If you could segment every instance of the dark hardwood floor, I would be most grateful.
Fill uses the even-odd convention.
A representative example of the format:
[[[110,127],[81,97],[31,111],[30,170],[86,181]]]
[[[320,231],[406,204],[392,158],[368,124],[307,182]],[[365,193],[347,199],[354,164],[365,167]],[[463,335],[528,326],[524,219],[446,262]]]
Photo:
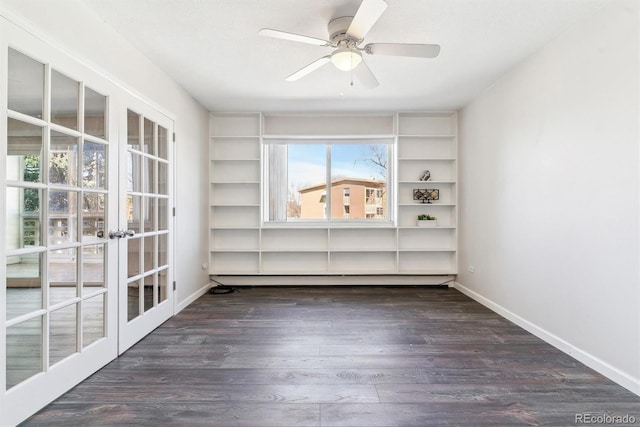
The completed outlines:
[[[258,287],[241,289],[236,294],[205,295],[104,368],[25,422],[24,425],[70,426],[77,425],[116,426],[271,426],[463,426],[576,425],[576,415],[632,416],[640,426],[640,398],[453,289],[424,287]]]

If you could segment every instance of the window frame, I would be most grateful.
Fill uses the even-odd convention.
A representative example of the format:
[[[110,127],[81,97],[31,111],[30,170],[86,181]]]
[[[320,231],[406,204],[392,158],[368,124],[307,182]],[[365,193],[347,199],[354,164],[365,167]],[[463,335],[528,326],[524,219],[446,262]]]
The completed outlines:
[[[389,135],[382,136],[351,137],[327,138],[323,137],[315,138],[302,138],[290,137],[285,139],[277,138],[262,138],[263,178],[261,184],[262,193],[261,226],[266,227],[352,227],[364,228],[373,227],[396,227],[396,188],[397,184],[396,169],[397,137]],[[306,219],[296,219],[274,220],[269,219],[270,215],[269,195],[270,189],[270,164],[269,147],[274,144],[285,145],[325,145],[327,154],[325,166],[326,167],[325,192],[328,190],[326,209],[329,215],[324,218]],[[331,217],[331,192],[333,187],[331,183],[331,151],[332,146],[345,144],[358,145],[379,145],[383,144],[387,146],[386,209],[388,213],[386,218],[364,218],[354,219],[342,217]],[[375,194],[383,190],[376,188]]]

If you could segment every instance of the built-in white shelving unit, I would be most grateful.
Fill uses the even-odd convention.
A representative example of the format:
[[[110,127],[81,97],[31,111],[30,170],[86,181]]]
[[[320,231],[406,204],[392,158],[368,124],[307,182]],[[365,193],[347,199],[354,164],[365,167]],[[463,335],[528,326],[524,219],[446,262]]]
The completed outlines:
[[[399,113],[398,118],[398,166],[398,262],[397,267],[399,272],[410,274],[422,274],[426,272],[433,274],[455,274],[457,270],[457,118],[456,112],[430,113]],[[413,200],[413,191],[417,189],[439,189],[439,200],[428,203],[421,203]],[[437,217],[438,227],[417,227],[416,220],[418,214],[427,214]],[[429,181],[419,181],[425,170],[430,170],[431,177]]]
[[[260,226],[261,180],[261,114],[215,114],[210,117],[210,210],[209,214],[210,232],[210,274],[258,274],[260,270],[260,246],[261,230]]]
[[[303,116],[265,115],[258,113],[212,113],[210,123],[210,275],[366,275],[377,274],[400,275],[451,275],[457,272],[457,119],[455,112],[417,112],[379,115],[357,115],[347,120],[338,120],[330,115]],[[262,142],[267,139],[342,138],[346,135],[356,138],[395,138],[395,190],[392,222],[388,226],[372,225],[316,224],[310,225],[264,224],[262,201]],[[413,189],[438,189],[440,198],[428,204],[413,200]],[[417,227],[417,215],[425,213],[438,217],[438,227]],[[431,171],[431,179],[427,182],[419,180],[425,170]]]

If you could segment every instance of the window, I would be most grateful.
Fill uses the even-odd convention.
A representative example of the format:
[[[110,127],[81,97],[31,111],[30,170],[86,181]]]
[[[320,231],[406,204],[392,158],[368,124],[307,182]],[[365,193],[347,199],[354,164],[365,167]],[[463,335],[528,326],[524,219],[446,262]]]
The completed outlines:
[[[392,187],[390,169],[393,143],[389,138],[382,140],[365,140],[354,142],[349,140],[321,141],[316,142],[302,141],[265,141],[265,193],[267,202],[265,208],[265,221],[270,222],[307,222],[319,221],[382,222],[391,220],[390,209],[390,191]]]

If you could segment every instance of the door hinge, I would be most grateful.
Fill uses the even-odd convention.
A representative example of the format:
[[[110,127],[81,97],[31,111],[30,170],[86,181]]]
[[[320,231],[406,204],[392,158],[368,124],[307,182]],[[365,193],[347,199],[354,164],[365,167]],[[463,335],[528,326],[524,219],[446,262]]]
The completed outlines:
[[[173,291],[176,291],[177,287],[176,285],[176,281],[173,281]]]
[[[176,209],[174,206],[173,211],[173,217],[177,216],[176,215]]]
[[[174,131],[173,136],[173,141],[175,144],[176,140],[176,134]]]

